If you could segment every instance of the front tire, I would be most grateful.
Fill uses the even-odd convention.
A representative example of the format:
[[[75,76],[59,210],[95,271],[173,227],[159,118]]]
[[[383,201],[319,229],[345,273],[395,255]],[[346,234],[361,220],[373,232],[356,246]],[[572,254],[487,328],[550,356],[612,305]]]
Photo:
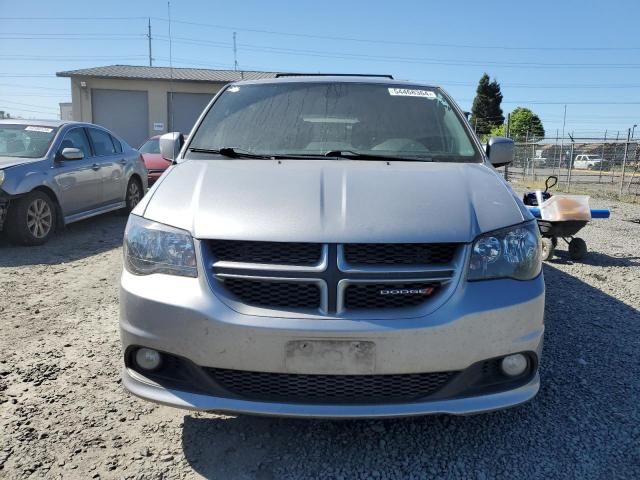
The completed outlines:
[[[7,227],[9,239],[15,243],[28,246],[32,246],[41,245],[47,242],[54,233],[56,224],[56,210],[55,205],[51,198],[43,192],[39,191],[34,191],[21,198],[11,203],[9,210],[7,221]]]
[[[126,192],[126,204],[125,211],[128,215],[135,207],[139,203],[143,196],[143,191],[141,182],[135,177],[132,177],[129,181]]]

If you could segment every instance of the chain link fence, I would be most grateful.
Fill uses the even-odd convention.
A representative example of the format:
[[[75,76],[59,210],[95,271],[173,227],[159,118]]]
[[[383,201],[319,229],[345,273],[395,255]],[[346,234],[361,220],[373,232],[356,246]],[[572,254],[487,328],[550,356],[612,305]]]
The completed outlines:
[[[549,175],[558,176],[558,189],[565,192],[584,193],[622,198],[640,202],[640,142],[636,140],[622,141],[587,138],[549,138],[528,142],[516,142],[514,162],[505,169],[505,178],[512,182],[532,183],[543,182]]]

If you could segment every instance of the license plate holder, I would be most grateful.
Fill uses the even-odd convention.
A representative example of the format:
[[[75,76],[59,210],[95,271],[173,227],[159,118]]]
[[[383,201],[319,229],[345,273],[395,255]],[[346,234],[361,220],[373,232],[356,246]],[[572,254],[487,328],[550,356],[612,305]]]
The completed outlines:
[[[310,374],[375,374],[375,343],[370,341],[350,340],[295,340],[287,342],[285,356],[285,369],[291,373]]]

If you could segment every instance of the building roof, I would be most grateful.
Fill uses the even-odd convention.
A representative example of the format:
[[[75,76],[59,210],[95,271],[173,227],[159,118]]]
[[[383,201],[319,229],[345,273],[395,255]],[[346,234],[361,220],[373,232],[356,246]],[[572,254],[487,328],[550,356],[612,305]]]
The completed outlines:
[[[249,80],[267,78],[275,78],[277,72],[247,71],[220,70],[193,68],[180,68],[119,65],[106,66],[57,72],[56,77],[83,77],[150,80],[168,80],[202,82],[212,82],[225,83],[244,79]]]

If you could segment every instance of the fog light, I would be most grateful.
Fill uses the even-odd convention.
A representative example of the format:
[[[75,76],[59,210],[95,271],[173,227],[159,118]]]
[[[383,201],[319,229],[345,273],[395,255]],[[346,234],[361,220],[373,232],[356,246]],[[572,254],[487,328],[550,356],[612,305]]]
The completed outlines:
[[[527,368],[528,364],[527,357],[521,354],[512,354],[514,355],[509,355],[503,358],[501,362],[501,369],[506,375],[514,377],[523,374]]]
[[[135,356],[135,362],[141,369],[149,371],[156,370],[160,366],[161,362],[161,357],[160,353],[152,349],[146,348],[141,348],[136,351]]]

